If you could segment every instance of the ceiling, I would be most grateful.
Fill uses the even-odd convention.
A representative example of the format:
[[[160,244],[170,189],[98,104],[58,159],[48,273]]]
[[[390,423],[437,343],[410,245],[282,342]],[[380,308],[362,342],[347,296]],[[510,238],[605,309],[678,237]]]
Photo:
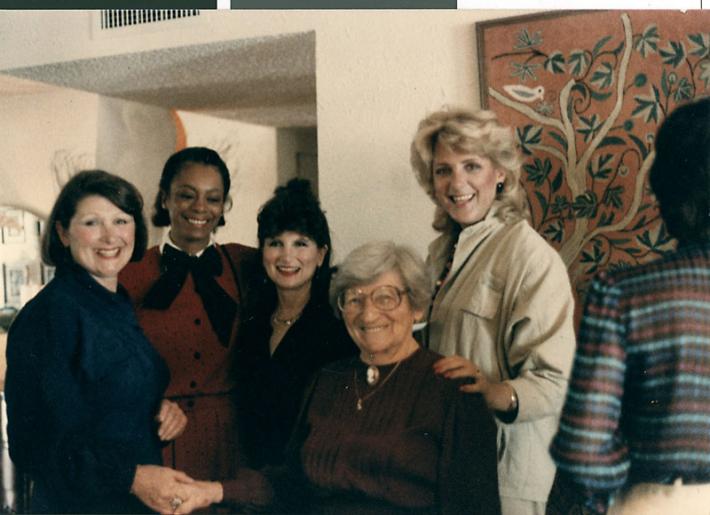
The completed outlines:
[[[0,91],[4,94],[20,94],[40,92],[48,88],[35,82],[71,88],[172,109],[192,111],[245,122],[278,127],[312,127],[316,125],[315,33],[310,32],[188,46],[4,70],[10,77],[0,76]]]

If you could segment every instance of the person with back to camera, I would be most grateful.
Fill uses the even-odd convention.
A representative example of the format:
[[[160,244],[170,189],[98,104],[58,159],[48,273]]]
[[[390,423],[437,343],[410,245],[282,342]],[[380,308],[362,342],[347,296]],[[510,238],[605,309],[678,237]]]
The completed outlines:
[[[661,125],[655,141],[656,155],[648,176],[667,230],[679,242],[676,250],[655,261],[628,269],[600,273],[589,287],[571,381],[558,432],[550,449],[574,504],[591,513],[623,514],[706,515],[710,512],[710,97],[676,108]]]
[[[421,121],[411,146],[411,162],[421,185],[437,206],[433,228],[443,233],[429,245],[428,263],[436,286],[423,337],[426,346],[446,356],[434,365],[436,372],[450,378],[471,377],[474,382],[461,387],[463,391],[481,393],[498,420],[498,475],[503,515],[543,514],[556,470],[547,452],[562,407],[575,346],[572,291],[565,266],[556,251],[529,226],[526,199],[519,181],[521,162],[511,130],[499,124],[493,111],[446,110],[433,113]]]
[[[224,212],[229,203],[230,175],[225,163],[214,150],[202,147],[188,147],[173,154],[165,163],[154,205],[153,223],[157,227],[169,227],[160,245],[150,248],[141,261],[127,266],[119,277],[135,304],[139,321],[150,341],[167,363],[172,377],[166,394],[178,403],[188,416],[189,422],[185,435],[164,450],[164,463],[195,477],[216,479],[233,476],[241,456],[233,395],[235,385],[231,367],[238,344],[235,340],[240,308],[246,300],[248,279],[257,265],[255,249],[237,244],[218,245],[213,236],[218,227],[225,224]]]
[[[331,284],[330,299],[342,314],[347,329],[361,354],[324,366],[317,375],[291,439],[284,464],[257,470],[242,467],[233,480],[220,483],[199,481],[185,485],[190,497],[175,512],[179,514],[213,503],[274,513],[403,514],[460,514],[495,515],[500,513],[496,467],[495,423],[481,395],[463,395],[459,390],[459,383],[434,374],[433,365],[441,356],[419,346],[412,333],[414,322],[423,316],[429,301],[431,283],[421,259],[412,250],[389,242],[371,242],[352,251],[339,267]]]
[[[56,266],[56,276],[21,310],[8,331],[6,390],[9,446],[12,461],[32,480],[31,513],[144,513],[153,510],[165,513],[173,511],[177,498],[185,497],[184,483],[191,481],[185,474],[161,467],[161,443],[175,438],[184,430],[186,419],[175,404],[161,398],[169,380],[167,367],[142,333],[127,295],[118,285],[117,274],[131,260],[139,260],[145,251],[147,235],[142,213],[143,200],[137,190],[125,180],[100,170],[78,172],[63,188],[51,212],[43,238],[42,258],[46,264]]]
[[[328,300],[331,273],[330,262],[332,244],[327,220],[307,180],[293,179],[284,186],[277,187],[273,197],[262,206],[258,215],[258,237],[262,266],[259,284],[246,311],[239,335],[239,347],[235,361],[238,389],[237,396],[241,406],[239,417],[243,432],[245,449],[252,468],[282,463],[284,450],[295,423],[304,394],[315,373],[325,364],[356,353],[356,349],[340,320],[336,319]]]

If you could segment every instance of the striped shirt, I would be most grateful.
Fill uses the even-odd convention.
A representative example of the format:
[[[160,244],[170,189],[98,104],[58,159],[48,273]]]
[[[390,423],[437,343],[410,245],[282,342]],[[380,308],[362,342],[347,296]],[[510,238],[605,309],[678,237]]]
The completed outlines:
[[[614,491],[642,482],[671,483],[680,476],[685,483],[710,482],[710,243],[684,247],[655,262],[598,276],[591,285],[580,330],[573,372],[558,432],[551,446],[551,453],[565,479],[579,489],[589,508],[604,506]]]

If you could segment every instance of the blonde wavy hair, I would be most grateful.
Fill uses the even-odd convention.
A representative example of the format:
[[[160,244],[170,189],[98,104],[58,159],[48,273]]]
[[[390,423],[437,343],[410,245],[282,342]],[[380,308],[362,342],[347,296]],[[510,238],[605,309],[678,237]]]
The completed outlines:
[[[438,231],[443,232],[453,231],[456,225],[443,208],[436,202],[433,186],[433,163],[435,146],[439,142],[448,149],[457,153],[474,154],[486,157],[492,161],[494,165],[505,172],[503,191],[496,194],[496,199],[499,203],[494,215],[505,223],[514,223],[523,218],[529,220],[530,216],[525,192],[520,183],[522,159],[516,145],[512,129],[501,125],[498,121],[495,113],[487,110],[445,109],[431,114],[420,122],[412,143],[410,161],[419,183],[437,206],[432,226]]]

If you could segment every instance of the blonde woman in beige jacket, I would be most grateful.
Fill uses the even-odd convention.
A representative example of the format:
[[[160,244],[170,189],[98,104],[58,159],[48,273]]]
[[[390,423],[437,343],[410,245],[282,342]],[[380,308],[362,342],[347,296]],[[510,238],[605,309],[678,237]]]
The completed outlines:
[[[411,147],[411,162],[421,185],[437,205],[433,227],[443,233],[430,244],[428,261],[436,286],[424,338],[426,346],[446,356],[434,365],[436,372],[448,377],[470,377],[472,382],[462,387],[465,392],[480,392],[495,415],[498,426],[498,475],[503,515],[543,514],[556,470],[547,450],[557,428],[575,349],[573,322],[573,297],[566,269],[557,252],[530,226],[526,197],[519,183],[521,161],[511,129],[501,126],[492,111],[444,110],[422,119]]]

